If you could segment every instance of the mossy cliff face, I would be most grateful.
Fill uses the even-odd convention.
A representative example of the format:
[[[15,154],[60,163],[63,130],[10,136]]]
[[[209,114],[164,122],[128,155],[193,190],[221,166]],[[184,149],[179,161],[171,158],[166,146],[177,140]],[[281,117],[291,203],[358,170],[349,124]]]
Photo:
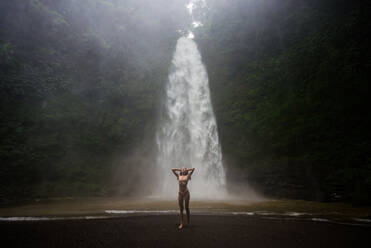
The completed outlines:
[[[153,167],[154,136],[172,55],[179,33],[190,21],[183,3],[166,1],[98,0],[81,1],[33,0],[0,2],[0,158],[0,199],[41,196],[127,194],[134,193],[136,183],[143,179],[141,171],[150,172]],[[198,13],[203,26],[195,30],[196,40],[209,75],[211,96],[216,116],[224,161],[229,181],[241,183],[248,182],[267,195],[323,200],[340,199],[369,203],[371,181],[369,95],[370,63],[368,5],[359,2],[327,0],[277,1],[212,0],[205,14]]]
[[[122,161],[122,157],[126,158],[134,153],[136,157],[149,157],[157,119],[157,110],[160,104],[162,89],[166,80],[172,54],[178,35],[176,30],[182,27],[183,6],[171,4],[166,9],[162,8],[164,1],[130,1],[100,0],[78,1],[17,0],[15,1],[1,1],[0,6],[0,82],[0,116],[1,120],[0,135],[1,166],[0,171],[0,198],[67,195],[104,194],[117,191],[116,185],[110,184],[127,183],[130,177],[137,181],[137,175],[129,167],[144,165],[130,160]],[[139,146],[140,154],[136,153]]]
[[[369,40],[364,31],[371,26],[365,11],[370,10],[369,6],[343,1],[263,1],[237,1],[230,2],[216,1],[204,21],[205,24],[196,36],[209,74],[211,91],[220,134],[225,165],[229,167],[229,177],[233,180],[247,181],[269,195],[323,200],[336,198],[349,199],[359,202],[369,202],[371,183],[370,154],[370,117],[368,109],[368,81],[370,77],[369,48]]]

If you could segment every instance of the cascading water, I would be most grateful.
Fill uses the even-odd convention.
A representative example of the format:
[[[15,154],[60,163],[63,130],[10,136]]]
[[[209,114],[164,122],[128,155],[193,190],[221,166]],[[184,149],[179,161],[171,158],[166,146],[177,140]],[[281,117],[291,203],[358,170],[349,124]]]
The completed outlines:
[[[171,168],[188,167],[192,167],[196,168],[189,185],[192,197],[217,199],[225,196],[225,174],[222,163],[222,157],[215,118],[210,98],[208,76],[196,44],[191,38],[181,37],[177,42],[176,49],[173,57],[172,64],[166,88],[166,97],[164,107],[164,113],[157,134],[158,155],[157,160],[157,168],[159,169],[160,195],[166,197],[174,197],[177,192],[177,183],[175,177],[171,172]]]

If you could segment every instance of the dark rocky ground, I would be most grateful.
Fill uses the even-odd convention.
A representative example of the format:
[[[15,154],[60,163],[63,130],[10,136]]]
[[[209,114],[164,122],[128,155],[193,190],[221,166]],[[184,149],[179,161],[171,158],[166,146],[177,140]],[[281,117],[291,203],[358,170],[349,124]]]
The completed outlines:
[[[24,222],[0,222],[1,247],[129,247],[255,247],[365,247],[369,240],[371,226],[355,226],[299,220],[269,219],[251,216],[229,216],[207,215],[192,215],[192,224],[181,230],[177,230],[178,216],[174,215],[156,215],[154,216],[133,216],[105,219],[83,220],[28,221]]]

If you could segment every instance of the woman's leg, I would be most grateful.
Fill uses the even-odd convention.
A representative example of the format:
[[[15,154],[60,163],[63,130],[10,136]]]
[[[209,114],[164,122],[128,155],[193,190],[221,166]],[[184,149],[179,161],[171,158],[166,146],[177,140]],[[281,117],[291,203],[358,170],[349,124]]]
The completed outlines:
[[[180,211],[180,223],[179,228],[180,230],[183,226],[183,207],[184,209],[183,204],[183,198],[184,198],[182,194],[180,193],[178,193],[178,200]]]
[[[189,191],[188,191],[185,197],[185,205],[187,217],[187,223],[190,224],[190,214],[189,205],[190,199],[190,195]]]

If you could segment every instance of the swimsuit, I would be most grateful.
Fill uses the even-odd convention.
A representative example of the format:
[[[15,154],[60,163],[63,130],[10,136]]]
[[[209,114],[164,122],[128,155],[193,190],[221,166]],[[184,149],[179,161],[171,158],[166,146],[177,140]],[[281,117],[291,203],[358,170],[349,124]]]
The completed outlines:
[[[187,186],[187,180],[181,180],[180,182],[179,180],[179,185],[186,186]]]
[[[185,196],[189,193],[188,189],[187,189],[183,192],[179,191],[179,194],[184,197]]]
[[[185,195],[189,193],[188,188],[186,188],[186,190],[182,192],[182,191],[179,190],[179,194],[184,197]],[[187,181],[189,180],[181,180],[180,182],[179,180],[179,185],[186,186],[187,185]]]

